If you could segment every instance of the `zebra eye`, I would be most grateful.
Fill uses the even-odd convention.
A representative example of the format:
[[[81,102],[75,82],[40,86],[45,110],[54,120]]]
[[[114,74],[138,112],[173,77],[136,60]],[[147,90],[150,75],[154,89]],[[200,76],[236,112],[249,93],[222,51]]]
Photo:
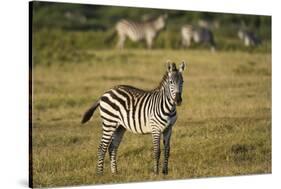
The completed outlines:
[[[174,81],[170,80],[170,84],[173,84],[173,82]]]

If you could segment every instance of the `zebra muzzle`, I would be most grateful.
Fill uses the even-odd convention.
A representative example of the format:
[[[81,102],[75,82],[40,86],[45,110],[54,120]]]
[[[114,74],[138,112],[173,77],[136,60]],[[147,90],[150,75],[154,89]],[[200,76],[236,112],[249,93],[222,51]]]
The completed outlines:
[[[176,103],[176,105],[181,105],[182,101],[182,98],[180,93],[176,93],[175,99]]]

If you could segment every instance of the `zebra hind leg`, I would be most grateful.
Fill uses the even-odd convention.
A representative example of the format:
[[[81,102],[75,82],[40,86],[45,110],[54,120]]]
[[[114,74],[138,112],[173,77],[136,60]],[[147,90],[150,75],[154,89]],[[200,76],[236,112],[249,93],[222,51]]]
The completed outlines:
[[[117,150],[120,143],[126,130],[125,129],[123,126],[119,126],[116,130],[113,135],[113,137],[108,149],[109,153],[110,160],[111,166],[111,172],[114,173],[112,174],[117,173],[117,161],[116,163]]]
[[[108,125],[103,123],[103,131],[102,136],[98,150],[98,156],[97,169],[97,173],[98,175],[102,175],[103,174],[104,160],[105,155],[109,145],[111,142],[113,134],[115,131],[117,127],[117,123],[113,123],[112,125]]]

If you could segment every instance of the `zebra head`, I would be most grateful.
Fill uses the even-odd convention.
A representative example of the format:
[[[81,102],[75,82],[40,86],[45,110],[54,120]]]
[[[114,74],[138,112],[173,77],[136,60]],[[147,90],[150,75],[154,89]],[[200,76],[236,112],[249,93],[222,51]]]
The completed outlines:
[[[167,79],[169,91],[170,94],[169,95],[174,103],[177,105],[180,105],[182,101],[182,95],[183,79],[182,72],[183,72],[185,68],[185,64],[184,60],[179,66],[179,69],[176,68],[176,64],[174,63],[171,64],[168,60],[167,67],[167,71],[168,75]]]

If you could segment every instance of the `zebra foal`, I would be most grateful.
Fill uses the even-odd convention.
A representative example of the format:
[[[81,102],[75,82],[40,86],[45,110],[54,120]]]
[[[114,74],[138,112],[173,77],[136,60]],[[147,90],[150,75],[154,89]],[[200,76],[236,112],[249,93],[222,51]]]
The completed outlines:
[[[153,45],[153,41],[157,35],[165,26],[165,21],[167,17],[166,13],[165,15],[162,15],[155,19],[147,21],[140,22],[136,22],[131,20],[123,19],[118,22],[117,23],[115,27],[116,33],[118,34],[118,38],[117,47],[121,49],[124,48],[124,44],[126,40],[126,38],[128,38],[134,42],[138,42],[144,40],[146,41],[147,48],[151,49]]]
[[[102,123],[102,135],[98,151],[97,174],[103,174],[104,158],[107,150],[108,150],[111,164],[111,172],[116,174],[117,170],[116,156],[118,147],[126,130],[136,134],[146,134],[151,133],[153,138],[154,170],[155,175],[159,173],[160,143],[161,136],[163,133],[164,153],[164,160],[162,172],[164,174],[168,174],[168,161],[170,150],[170,139],[172,132],[172,128],[177,119],[176,106],[181,104],[182,100],[182,96],[183,78],[182,73],[185,68],[185,62],[181,63],[177,70],[175,63],[167,62],[167,70],[158,86],[154,89],[145,91],[131,86],[121,85],[114,87],[103,94],[84,114],[81,123],[87,122],[92,116],[97,107],[99,107]]]

